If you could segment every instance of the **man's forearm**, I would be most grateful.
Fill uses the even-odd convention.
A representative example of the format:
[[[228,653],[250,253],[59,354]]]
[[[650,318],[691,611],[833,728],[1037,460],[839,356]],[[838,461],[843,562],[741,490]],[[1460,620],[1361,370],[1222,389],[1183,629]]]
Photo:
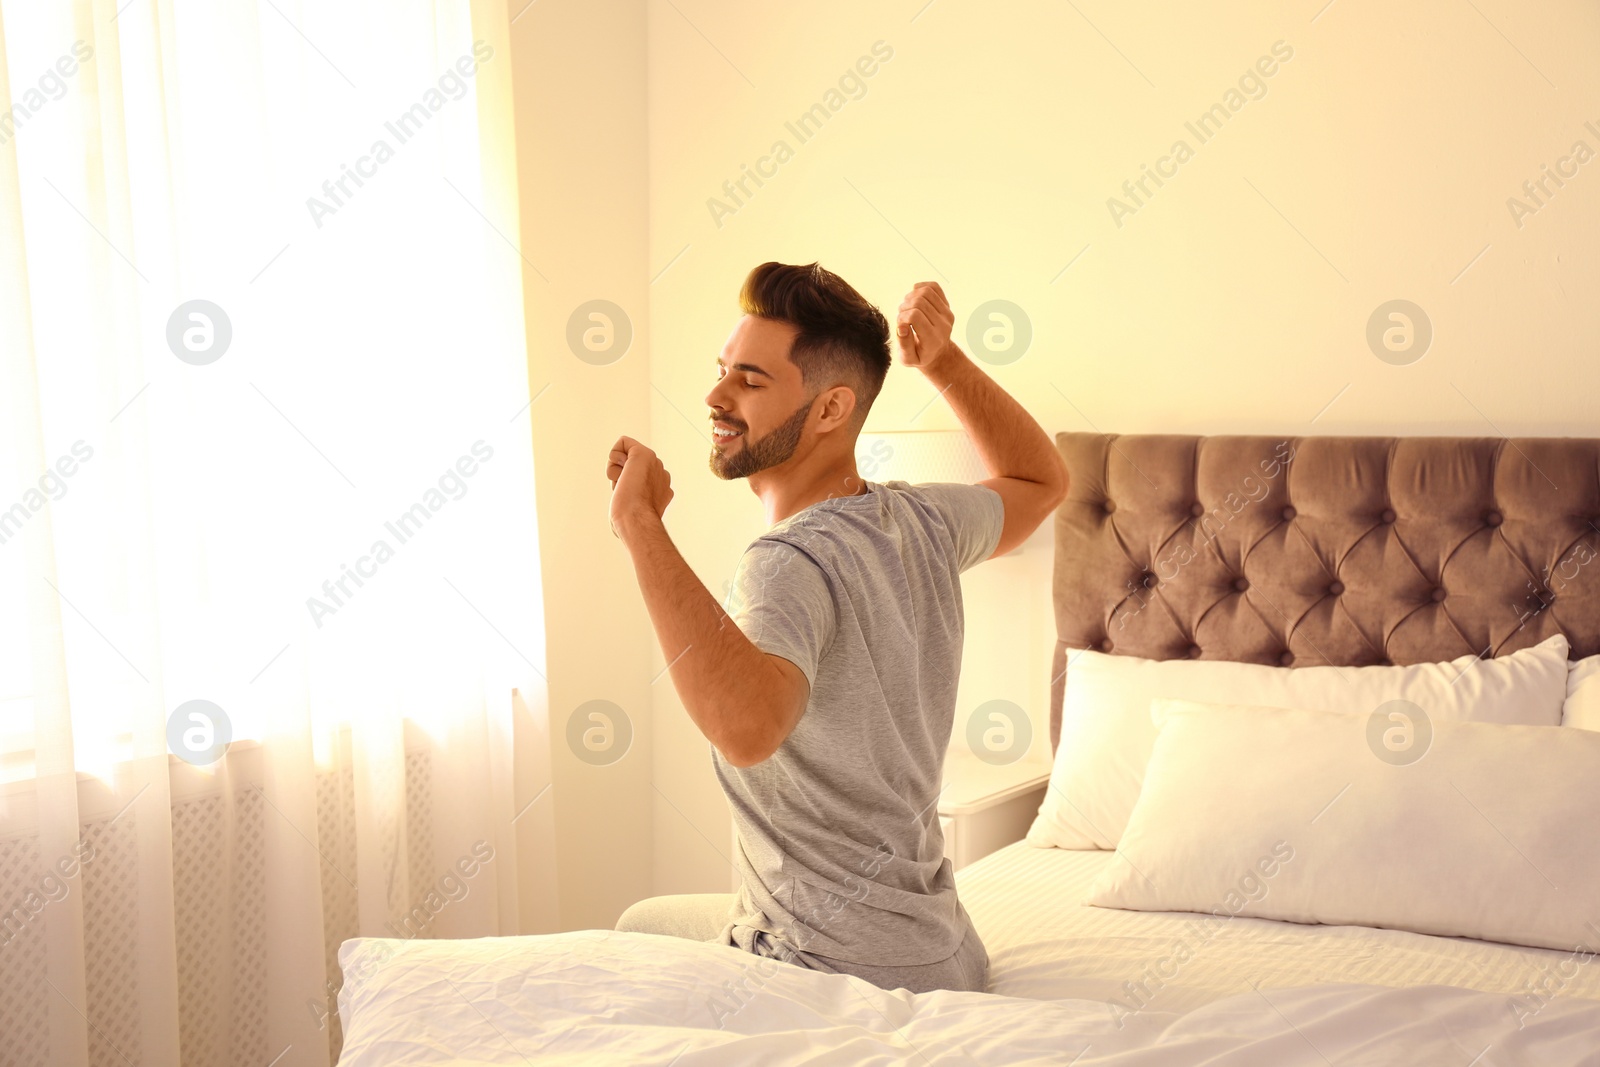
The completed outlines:
[[[929,381],[937,387],[973,441],[992,477],[1007,477],[1049,485],[1065,485],[1066,471],[1055,444],[1027,411],[954,344],[923,372]]]
[[[762,739],[767,728],[765,706],[780,681],[771,662],[730,619],[679,553],[659,518],[647,515],[625,522],[618,530],[631,555],[638,582],[677,692],[692,720],[725,757],[737,761]]]

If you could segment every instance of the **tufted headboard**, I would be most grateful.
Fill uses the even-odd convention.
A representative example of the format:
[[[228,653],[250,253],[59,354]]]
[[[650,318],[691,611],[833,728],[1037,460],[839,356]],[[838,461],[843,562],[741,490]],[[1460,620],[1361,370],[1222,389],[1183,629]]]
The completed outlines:
[[[1050,737],[1053,752],[1058,744],[1069,649],[1088,648],[1155,659],[1204,658],[1290,666],[1400,664],[1505,654],[1565,632],[1577,659],[1600,650],[1600,440],[1559,438],[1176,436],[1061,433],[1056,440],[1072,475],[1069,495],[1056,514],[1053,596],[1058,637],[1052,671]]]

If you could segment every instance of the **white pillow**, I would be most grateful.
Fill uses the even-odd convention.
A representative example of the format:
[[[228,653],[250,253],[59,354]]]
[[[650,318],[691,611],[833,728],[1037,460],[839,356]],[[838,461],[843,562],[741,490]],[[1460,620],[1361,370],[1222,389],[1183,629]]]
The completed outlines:
[[[1115,849],[1138,796],[1155,733],[1150,717],[1150,701],[1157,697],[1367,714],[1386,701],[1405,698],[1419,706],[1435,721],[1472,721],[1559,726],[1568,683],[1568,641],[1558,634],[1535,646],[1489,661],[1467,656],[1444,663],[1392,666],[1290,668],[1207,660],[1158,661],[1086,651],[1070,652],[1059,743],[1046,796],[1025,838],[1035,846],[1074,849]]]
[[[1566,701],[1564,705],[1562,725],[1591,730],[1600,731],[1600,679],[1600,654],[1581,659],[1571,664]]]
[[[1600,754],[1600,734],[1581,729],[1433,721],[1431,742],[1397,761],[1380,739],[1394,725],[1385,717],[1158,700],[1152,711],[1164,717],[1140,798],[1114,860],[1088,894],[1087,903],[1107,907],[1254,916],[1307,923],[1374,926],[1556,949],[1600,946]]]

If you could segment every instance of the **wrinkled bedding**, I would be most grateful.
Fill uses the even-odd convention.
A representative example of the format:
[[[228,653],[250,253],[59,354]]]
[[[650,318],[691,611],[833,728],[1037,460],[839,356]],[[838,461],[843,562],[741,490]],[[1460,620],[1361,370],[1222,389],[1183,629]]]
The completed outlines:
[[[340,1067],[434,1064],[490,1065],[640,1063],[694,1067],[729,1064],[1071,1064],[1075,1067],[1226,1064],[1283,1067],[1388,1064],[1600,1066],[1600,1001],[1557,995],[1514,1013],[1505,994],[1430,984],[1403,988],[1343,982],[1278,988],[1241,982],[1239,991],[1182,1012],[1117,1008],[1103,999],[1034,1000],[986,993],[885,991],[851,975],[819,973],[722,946],[651,934],[593,931],[456,941],[350,940],[339,952],[346,979],[338,1000],[346,1034]]]

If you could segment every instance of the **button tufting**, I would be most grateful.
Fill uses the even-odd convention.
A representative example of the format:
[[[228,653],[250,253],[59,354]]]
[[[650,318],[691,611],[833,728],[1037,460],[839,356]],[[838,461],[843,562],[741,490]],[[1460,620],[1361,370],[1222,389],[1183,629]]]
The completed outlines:
[[[1099,652],[1108,653],[1112,651],[1113,645],[1112,641],[1108,638],[1100,640],[1099,645]]]
[[[1391,524],[1396,521],[1397,515],[1393,509],[1385,509],[1381,514],[1381,521],[1386,524]]]
[[[1242,576],[1235,579],[1233,583],[1233,588],[1238,592],[1245,592],[1249,587],[1249,580]]]
[[[1490,527],[1497,527],[1502,523],[1503,519],[1502,515],[1494,511],[1489,511],[1484,517],[1485,524]]]
[[[1190,511],[1192,516],[1199,517],[1205,514],[1205,508],[1201,503],[1196,502],[1191,505]]]
[[[1141,587],[1148,589],[1154,589],[1158,584],[1158,578],[1152,571],[1144,571],[1139,578],[1139,583]]]
[[[1295,508],[1292,506],[1285,506],[1282,511],[1282,518],[1285,520],[1291,520],[1295,518],[1297,513]]]
[[[1107,515],[1112,513],[1117,509],[1115,504],[1112,500],[1108,499],[1103,502],[1103,510]]]
[[[1280,665],[1286,667],[1292,665],[1295,658],[1293,652],[1285,650],[1279,657],[1278,661]]]
[[[1340,596],[1344,591],[1344,587],[1341,581],[1335,580],[1328,587],[1327,591],[1330,596]]]
[[[1435,587],[1431,592],[1431,597],[1434,602],[1442,602],[1446,597],[1446,591],[1441,587]]]
[[[1187,654],[1190,659],[1197,659],[1201,657],[1202,653],[1201,647],[1194,643],[1188,649]]]

